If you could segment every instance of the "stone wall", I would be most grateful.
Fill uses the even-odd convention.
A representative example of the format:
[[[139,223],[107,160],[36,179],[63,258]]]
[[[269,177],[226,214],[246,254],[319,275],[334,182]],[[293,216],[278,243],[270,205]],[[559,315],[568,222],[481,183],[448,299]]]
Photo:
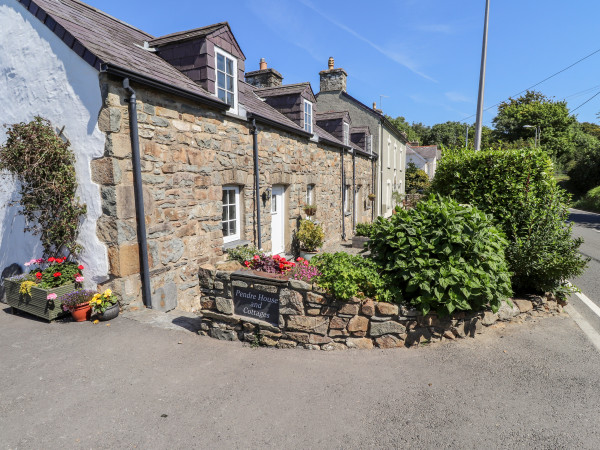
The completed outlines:
[[[231,272],[218,267],[201,267],[199,277],[202,294],[201,305],[202,327],[200,333],[222,340],[243,341],[256,345],[284,348],[299,348],[329,350],[405,347],[478,335],[497,322],[527,320],[536,316],[562,313],[562,306],[550,296],[512,300],[512,306],[505,302],[496,314],[489,311],[471,313],[459,312],[447,317],[439,317],[435,314],[423,315],[416,310],[389,303],[379,302],[366,298],[353,298],[345,302],[337,301],[315,286],[298,280],[274,279],[253,271],[245,270]],[[237,287],[250,288],[267,293],[279,295],[279,317],[277,326],[254,318],[234,314],[233,290]]]
[[[200,265],[223,260],[223,237],[221,229],[222,186],[235,185],[240,188],[241,239],[256,243],[252,136],[245,120],[172,96],[134,84],[137,100],[142,173],[153,308],[168,310],[177,306],[190,312],[200,308],[200,292],[196,277]],[[102,74],[101,81],[104,103],[99,116],[99,127],[107,136],[104,157],[92,162],[92,180],[100,185],[103,215],[98,222],[97,234],[108,247],[110,280],[103,284],[120,294],[125,305],[141,301],[141,284],[139,272],[139,250],[136,225],[127,94],[121,87],[121,81]],[[324,226],[326,246],[340,240],[342,232],[341,155],[339,148],[322,144],[299,136],[259,125],[258,136],[261,194],[262,248],[268,252],[271,248],[271,202],[262,200],[262,194],[274,185],[284,185],[286,192],[286,251],[290,252],[293,234],[301,217],[308,184],[314,184],[317,209],[315,219]],[[367,158],[356,157],[358,184],[370,185],[371,165]],[[345,158],[346,183],[352,184],[352,157]],[[345,216],[346,235],[351,238],[352,216]],[[359,221],[370,221],[370,211],[359,216]]]

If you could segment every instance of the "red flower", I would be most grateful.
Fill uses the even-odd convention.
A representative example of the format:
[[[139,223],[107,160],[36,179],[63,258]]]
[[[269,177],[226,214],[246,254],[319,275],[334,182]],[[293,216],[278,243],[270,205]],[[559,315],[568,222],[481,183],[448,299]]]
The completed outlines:
[[[55,277],[60,277],[62,275],[61,272],[57,272],[52,275]]]
[[[258,261],[260,259],[259,255],[254,255],[253,258],[254,260]]]
[[[302,257],[298,257],[296,260],[296,261],[300,262],[304,260]]]
[[[81,277],[82,275],[80,273],[76,273],[74,276],[74,278]]]
[[[282,270],[283,270],[284,266],[284,264],[279,264],[279,269]]]
[[[84,266],[83,265],[79,265],[78,268],[80,271],[83,270],[84,270]]]
[[[51,258],[48,258],[48,262],[55,262],[56,260],[57,259],[53,257],[49,257]]]
[[[278,255],[274,255],[273,258],[275,260],[279,260],[282,258]]]
[[[38,280],[42,278],[42,273],[39,272],[38,271],[35,275]]]
[[[244,261],[244,265],[247,267],[251,264],[247,261]]]

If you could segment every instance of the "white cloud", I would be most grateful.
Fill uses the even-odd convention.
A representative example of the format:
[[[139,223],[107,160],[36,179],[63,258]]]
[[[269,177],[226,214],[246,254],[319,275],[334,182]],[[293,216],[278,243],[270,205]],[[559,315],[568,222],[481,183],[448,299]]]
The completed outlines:
[[[356,38],[366,43],[380,53],[399,64],[405,67],[414,73],[433,82],[438,82],[435,79],[420,71],[417,65],[409,56],[398,51],[394,51],[384,48],[365,37],[346,25],[338,21],[321,11],[308,0],[300,0],[300,2],[327,20]]]

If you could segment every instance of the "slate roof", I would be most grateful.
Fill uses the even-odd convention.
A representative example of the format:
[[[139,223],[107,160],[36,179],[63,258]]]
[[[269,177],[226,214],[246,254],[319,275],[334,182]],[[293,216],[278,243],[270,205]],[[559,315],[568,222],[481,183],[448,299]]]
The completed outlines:
[[[312,96],[315,97],[309,82],[304,82],[302,83],[290,84],[273,87],[263,88],[258,88],[254,91],[261,97],[280,96],[285,95],[300,94],[308,88]]]
[[[351,123],[350,115],[348,111],[330,111],[326,112],[316,112],[315,115],[316,120],[323,121],[321,120],[325,120],[346,119],[347,123]]]
[[[142,49],[136,45],[143,46],[144,42],[152,40],[153,36],[140,30],[90,6],[75,0],[19,0],[19,2],[41,21],[81,57],[98,70],[104,65],[108,64],[167,86],[173,87],[214,105],[227,106],[153,52]]]
[[[167,44],[173,42],[178,42],[199,37],[204,37],[225,26],[230,28],[228,22],[223,22],[194,29],[177,32],[154,38],[150,41],[150,45],[157,46]]]
[[[441,159],[441,151],[437,149],[437,145],[432,145],[428,146],[411,146],[412,149],[421,156],[425,158],[431,159],[433,158],[437,159]]]

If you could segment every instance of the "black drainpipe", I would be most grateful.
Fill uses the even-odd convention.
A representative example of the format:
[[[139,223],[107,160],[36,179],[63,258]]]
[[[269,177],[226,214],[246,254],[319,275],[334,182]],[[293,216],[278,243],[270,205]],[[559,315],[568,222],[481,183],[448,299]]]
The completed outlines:
[[[134,183],[134,194],[136,214],[136,219],[138,231],[138,239],[140,247],[141,278],[142,284],[142,293],[144,305],[148,308],[152,308],[149,271],[146,232],[141,169],[139,144],[137,114],[136,95],[135,91],[129,86],[129,78],[123,78],[123,88],[130,94],[129,103],[130,131],[132,150],[132,160]]]
[[[353,205],[352,209],[352,213],[353,235],[356,229],[356,206],[357,208],[356,201],[356,188],[355,177],[356,173],[355,158],[355,152],[353,149],[352,154],[352,205]]]
[[[345,226],[345,208],[344,210],[346,192],[345,187],[345,182],[344,159],[344,155],[346,149],[342,148],[341,153],[341,177],[342,199],[342,207],[341,205],[342,213],[342,239],[344,240],[346,239]]]
[[[255,186],[256,215],[257,231],[257,245],[260,250],[262,248],[261,231],[260,201],[259,169],[259,163],[258,146],[257,137],[258,133],[257,131],[256,122],[254,118],[252,118],[251,134],[253,135],[253,144],[254,164]]]
[[[375,194],[375,160],[372,155],[371,157],[372,167],[372,184],[371,189],[373,194]],[[372,222],[374,222],[374,210],[376,198],[375,200],[371,202],[372,216]]]

